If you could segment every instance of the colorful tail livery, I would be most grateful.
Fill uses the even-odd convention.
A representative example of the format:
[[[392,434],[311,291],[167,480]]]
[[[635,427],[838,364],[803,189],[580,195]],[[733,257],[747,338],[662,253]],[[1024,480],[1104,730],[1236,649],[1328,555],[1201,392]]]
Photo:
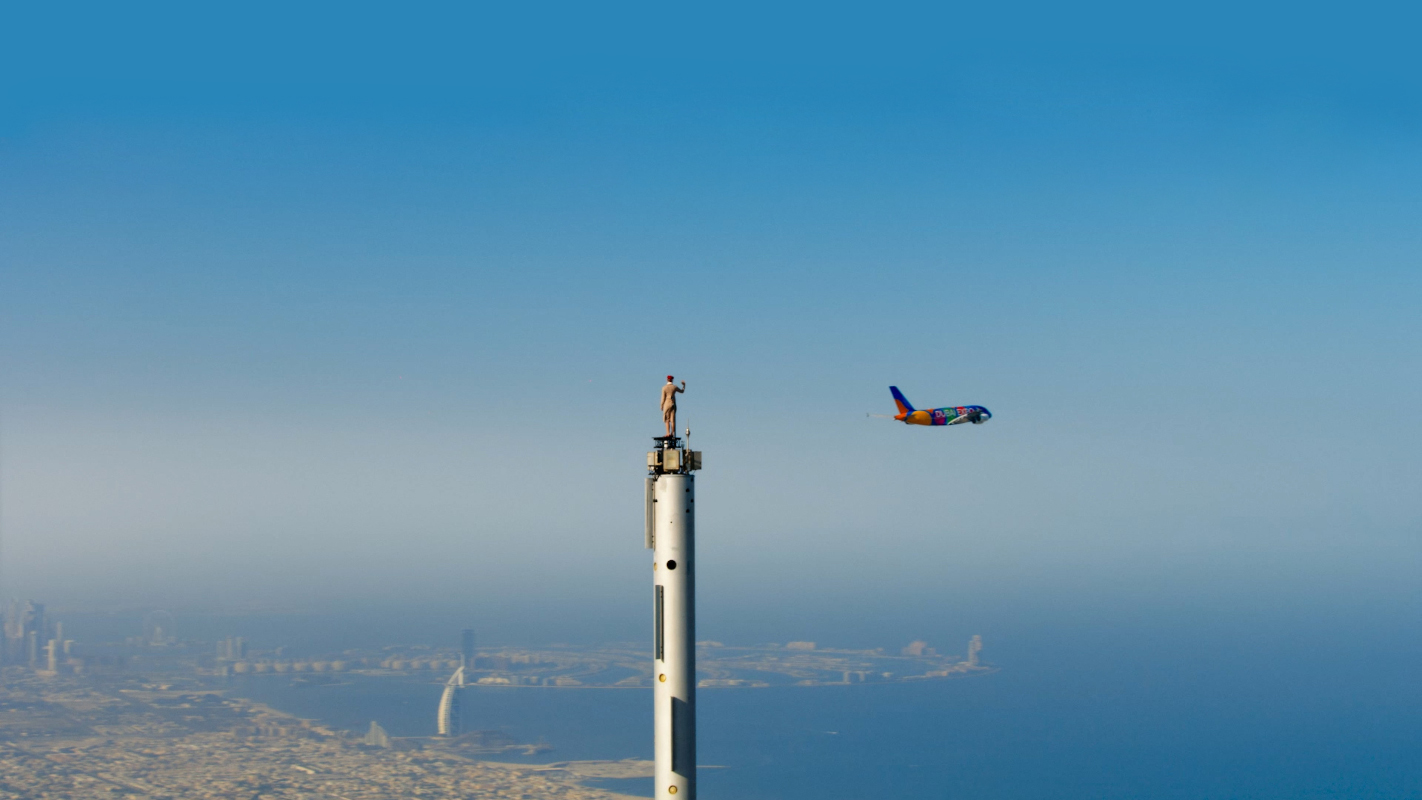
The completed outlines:
[[[932,409],[916,410],[897,387],[891,386],[890,389],[899,413],[892,418],[911,425],[942,426],[966,423],[980,424],[990,419],[992,415],[986,407],[978,406],[948,407]]]

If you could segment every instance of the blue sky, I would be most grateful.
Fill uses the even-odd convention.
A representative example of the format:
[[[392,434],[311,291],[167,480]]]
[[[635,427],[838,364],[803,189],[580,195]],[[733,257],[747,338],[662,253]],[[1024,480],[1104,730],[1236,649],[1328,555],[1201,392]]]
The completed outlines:
[[[984,591],[1132,597],[1274,591],[1322,601],[1326,585],[1413,594],[1419,557],[1419,208],[1422,197],[1422,74],[1407,33],[1416,23],[1393,8],[1076,8],[626,7],[594,13],[548,4],[511,11],[417,7],[68,8],[17,12],[0,48],[0,353],[6,593],[83,600],[287,602],[505,594],[538,584],[555,597],[598,603],[642,599],[639,461],[658,424],[654,393],[668,371],[689,380],[683,415],[707,460],[701,483],[703,590],[748,603],[794,588],[803,603]],[[919,404],[986,404],[997,418],[972,430],[907,430],[863,415],[888,410],[890,382]]]

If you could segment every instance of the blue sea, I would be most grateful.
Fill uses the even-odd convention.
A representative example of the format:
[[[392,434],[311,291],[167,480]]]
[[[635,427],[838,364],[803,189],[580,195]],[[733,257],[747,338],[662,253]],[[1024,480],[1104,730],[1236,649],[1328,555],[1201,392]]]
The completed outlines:
[[[1013,800],[1311,798],[1422,798],[1422,644],[1413,607],[1393,604],[1379,613],[1288,610],[1283,613],[1203,613],[1187,607],[1170,612],[1044,618],[1033,624],[1000,625],[983,652],[1000,671],[978,677],[904,684],[702,690],[699,694],[699,764],[701,793],[710,800],[862,800],[868,798],[1001,798]],[[531,760],[650,758],[650,691],[476,687],[465,700],[467,729],[502,729],[523,742],[546,742],[553,749]],[[310,685],[271,675],[246,677],[233,684],[237,692],[295,714],[361,732],[374,720],[395,735],[430,735],[439,687],[436,683],[354,676],[339,686]],[[609,788],[650,796],[650,779],[614,782]]]

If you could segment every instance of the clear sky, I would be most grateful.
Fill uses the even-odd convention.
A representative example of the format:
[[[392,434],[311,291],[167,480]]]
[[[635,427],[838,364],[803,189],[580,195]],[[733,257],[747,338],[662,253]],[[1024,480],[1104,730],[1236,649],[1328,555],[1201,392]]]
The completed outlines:
[[[77,602],[303,603],[541,594],[551,603],[643,601],[642,455],[660,426],[656,391],[668,372],[689,383],[682,414],[707,465],[699,480],[703,593],[733,601],[894,603],[944,592],[1156,598],[1277,593],[1326,603],[1336,590],[1414,594],[1422,558],[1422,369],[1422,81],[1413,14],[1378,5],[1254,7],[1190,3],[1151,11],[1121,6],[636,5],[610,9],[522,3],[518,12],[414,5],[48,6],[9,10],[0,31],[0,449],[5,593]],[[919,405],[985,404],[996,416],[987,426],[932,431],[864,417],[891,411],[890,383]]]

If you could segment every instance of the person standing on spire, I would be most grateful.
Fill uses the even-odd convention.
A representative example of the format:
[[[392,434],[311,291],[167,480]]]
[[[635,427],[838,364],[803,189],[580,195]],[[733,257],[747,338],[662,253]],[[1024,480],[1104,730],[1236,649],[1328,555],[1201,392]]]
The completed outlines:
[[[676,394],[685,391],[686,383],[682,381],[679,388],[675,385],[673,376],[667,375],[667,383],[661,388],[661,407],[666,427],[666,437],[673,437],[676,426],[676,415],[677,411]]]

